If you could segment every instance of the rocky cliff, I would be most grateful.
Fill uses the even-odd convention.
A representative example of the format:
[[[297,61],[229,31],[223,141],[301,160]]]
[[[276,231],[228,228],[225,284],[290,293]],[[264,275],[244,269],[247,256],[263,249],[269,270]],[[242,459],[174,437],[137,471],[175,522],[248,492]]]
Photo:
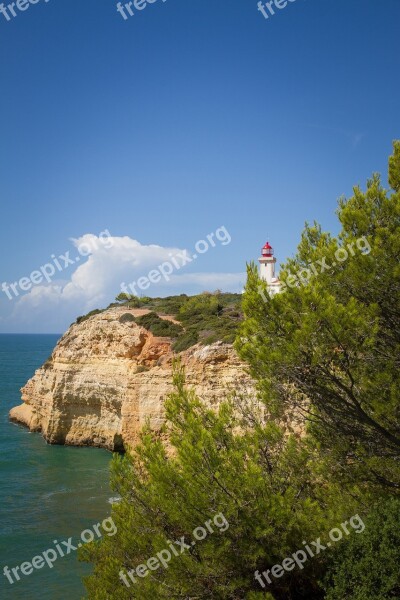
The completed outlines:
[[[169,339],[156,337],[127,317],[127,312],[136,317],[138,311],[117,306],[77,324],[73,324],[57,345],[51,357],[22,389],[23,404],[10,411],[10,419],[25,425],[31,430],[41,432],[49,444],[92,445],[114,450],[134,444],[138,438],[138,434],[147,419],[155,430],[161,426],[164,416],[164,402],[172,387],[172,353]],[[186,369],[187,384],[195,388],[198,395],[207,405],[215,406],[233,389],[254,394],[252,381],[231,345],[218,342],[209,346],[197,345],[180,354]]]

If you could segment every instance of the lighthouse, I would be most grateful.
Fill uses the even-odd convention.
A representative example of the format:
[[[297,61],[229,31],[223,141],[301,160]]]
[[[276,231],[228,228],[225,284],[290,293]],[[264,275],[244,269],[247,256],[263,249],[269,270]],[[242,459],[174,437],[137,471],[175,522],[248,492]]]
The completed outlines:
[[[267,282],[268,289],[269,293],[273,295],[279,292],[281,284],[278,278],[276,277],[275,272],[276,259],[274,255],[274,251],[271,245],[267,241],[266,244],[262,247],[261,252],[261,257],[258,259],[260,264],[260,278]]]

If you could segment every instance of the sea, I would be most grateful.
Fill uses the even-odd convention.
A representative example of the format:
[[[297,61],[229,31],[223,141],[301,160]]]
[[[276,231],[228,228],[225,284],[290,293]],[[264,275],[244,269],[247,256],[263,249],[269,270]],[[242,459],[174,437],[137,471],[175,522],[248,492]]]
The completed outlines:
[[[77,553],[73,551],[63,557],[59,556],[50,569],[47,564],[28,575],[20,575],[19,581],[12,575],[12,584],[4,573],[4,568],[12,569],[55,547],[55,541],[66,550],[67,546],[59,543],[73,537],[73,546],[80,541],[82,532],[110,516],[113,499],[109,486],[109,470],[112,454],[104,450],[93,448],[79,448],[48,445],[40,434],[29,432],[26,428],[10,423],[8,417],[9,409],[21,403],[20,389],[50,355],[60,336],[56,335],[0,335],[0,600],[79,600],[85,597],[85,589],[82,583],[82,577],[91,573],[92,566],[78,561]]]

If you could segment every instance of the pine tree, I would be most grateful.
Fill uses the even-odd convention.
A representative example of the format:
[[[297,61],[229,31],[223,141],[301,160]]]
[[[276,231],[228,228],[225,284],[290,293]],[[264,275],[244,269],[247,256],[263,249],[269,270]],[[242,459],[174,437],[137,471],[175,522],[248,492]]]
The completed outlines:
[[[372,499],[386,500],[400,488],[399,359],[400,141],[389,161],[389,181],[392,191],[387,193],[376,174],[369,181],[365,192],[355,187],[352,199],[339,201],[340,234],[337,239],[316,225],[306,226],[296,255],[282,269],[283,293],[269,298],[265,284],[260,281],[255,265],[250,265],[243,305],[245,316],[236,345],[259,386],[261,407],[247,398],[228,397],[217,410],[207,409],[185,384],[183,370],[177,365],[174,379],[175,391],[166,402],[166,423],[160,434],[145,428],[138,446],[113,461],[112,486],[122,499],[112,510],[118,533],[81,549],[81,559],[94,562],[94,572],[86,581],[89,600],[170,599],[199,600],[317,600],[325,597],[322,582],[332,557],[336,556],[328,592],[331,598],[339,598],[344,588],[358,600],[356,579],[346,588],[347,573],[364,545],[357,539],[347,552],[330,550],[263,587],[255,579],[255,571],[266,572],[303,547],[303,542],[316,539],[357,512]],[[379,587],[379,568],[375,566],[375,590],[397,593],[396,554],[380,552],[391,560],[386,573],[393,585]],[[364,597],[368,597],[368,557],[362,568]],[[168,551],[171,559],[155,567],[154,557]],[[395,519],[391,518],[386,539],[394,539]],[[176,554],[176,540],[183,540],[185,552]],[[198,540],[194,531],[206,530],[204,539]]]
[[[296,256],[285,264],[281,273],[285,291],[279,295],[270,298],[253,265],[248,268],[248,280],[244,301],[245,319],[237,346],[242,357],[248,361],[269,409],[276,417],[294,410],[302,411],[312,426],[311,430],[325,452],[335,459],[337,473],[347,478],[386,487],[395,491],[400,490],[400,406],[399,401],[400,289],[400,142],[396,142],[390,159],[389,180],[393,192],[389,193],[383,188],[378,175],[372,177],[365,192],[356,186],[352,199],[340,201],[338,211],[342,231],[337,238],[323,231],[318,224],[306,225]]]
[[[314,539],[350,515],[350,505],[343,506],[338,500],[341,492],[320,483],[311,472],[312,457],[300,439],[286,434],[273,422],[264,424],[255,409],[243,400],[227,400],[216,412],[206,408],[184,384],[184,373],[178,368],[175,377],[176,390],[167,403],[167,424],[164,432],[170,441],[170,446],[165,446],[160,437],[149,430],[143,433],[141,443],[131,454],[114,459],[113,488],[123,499],[113,507],[113,518],[118,530],[116,535],[85,547],[81,557],[95,563],[95,573],[86,580],[89,600],[122,600],[134,598],[145,600],[180,598],[185,599],[285,600],[307,598],[314,600],[322,597],[317,577],[324,572],[322,560],[310,561],[306,568],[293,571],[269,584],[265,581],[265,590],[255,579],[255,570],[266,571],[303,547],[303,540]],[[165,567],[147,571],[147,575],[131,581],[127,573],[166,549],[171,553],[171,541],[184,539],[189,547],[182,555],[173,556]],[[212,526],[215,531],[193,545],[195,530],[216,517],[223,527]],[[121,571],[130,587],[126,586],[120,577]]]
[[[326,579],[327,600],[391,600],[400,598],[400,531],[399,527],[400,515],[400,499],[391,499],[374,508],[365,521],[365,530],[362,535],[356,535],[342,543],[338,548]]]

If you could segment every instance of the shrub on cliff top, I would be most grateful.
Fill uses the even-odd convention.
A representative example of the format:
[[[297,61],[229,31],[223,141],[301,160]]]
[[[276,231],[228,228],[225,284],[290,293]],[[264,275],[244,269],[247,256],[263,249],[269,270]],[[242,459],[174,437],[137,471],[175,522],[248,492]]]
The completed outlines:
[[[177,338],[183,331],[182,327],[170,321],[162,319],[154,312],[150,312],[140,317],[136,318],[136,323],[151,332],[154,336]]]
[[[217,293],[213,294],[203,294],[189,298],[182,306],[178,313],[177,318],[182,324],[186,331],[186,336],[185,340],[187,344],[190,339],[195,340],[193,343],[199,342],[206,345],[219,341],[229,343],[233,343],[237,334],[238,326],[242,319],[241,304],[242,295],[236,294],[226,294]],[[175,349],[184,345],[179,339],[174,348]]]
[[[135,322],[136,320],[133,314],[129,313],[125,313],[119,318],[119,322],[122,323]]]
[[[177,339],[173,345],[173,351],[178,353],[179,352],[186,350],[198,342],[198,333],[192,330],[191,331],[187,331],[180,335]]]
[[[106,309],[94,309],[85,315],[77,317],[76,322],[76,324],[79,324],[85,321],[91,317],[98,314],[101,314]]]
[[[199,342],[204,345],[219,341],[233,343],[236,336],[239,323],[242,319],[241,302],[242,294],[223,293],[218,290],[210,294],[210,292],[192,296],[184,294],[162,298],[138,297],[123,293],[117,295],[117,306],[123,306],[129,308],[145,308],[151,311],[152,316],[147,315],[135,319],[138,324],[149,330],[156,336],[176,338],[173,348],[176,353],[185,350]],[[182,323],[182,327],[159,318],[159,314],[172,316]]]

